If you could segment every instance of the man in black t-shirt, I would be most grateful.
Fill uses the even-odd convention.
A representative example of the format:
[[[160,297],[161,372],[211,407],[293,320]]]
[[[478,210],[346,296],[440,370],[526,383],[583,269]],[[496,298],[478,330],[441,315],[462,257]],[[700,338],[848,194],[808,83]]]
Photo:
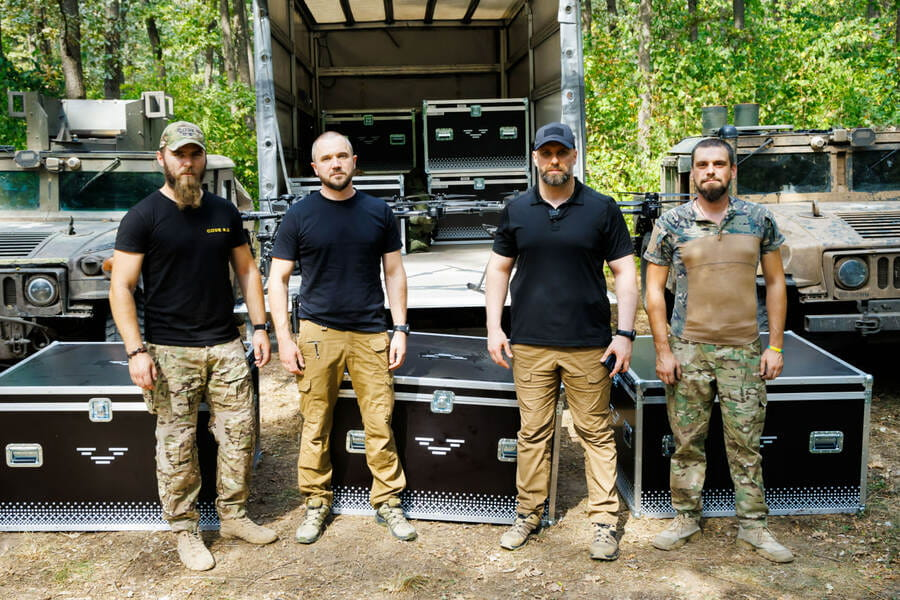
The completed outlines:
[[[322,183],[322,188],[293,205],[284,217],[274,245],[269,282],[269,301],[282,366],[297,377],[303,421],[298,469],[298,488],[306,497],[306,515],[295,536],[299,543],[314,543],[321,535],[332,504],[332,468],[329,451],[333,414],[345,368],[350,374],[364,424],[366,461],[374,479],[369,499],[376,512],[376,522],[387,526],[391,534],[402,540],[414,540],[417,532],[406,519],[398,498],[406,483],[390,424],[394,400],[391,372],[404,362],[409,328],[406,322],[407,280],[401,257],[401,238],[391,209],[385,202],[354,189],[351,183],[356,161],[349,139],[335,132],[325,132],[312,144],[312,166]],[[287,290],[295,260],[300,262],[300,329],[295,340],[289,329]],[[389,340],[386,330],[381,274],[382,267],[395,333]]]
[[[595,531],[589,554],[593,559],[614,560],[618,557],[616,471],[616,449],[610,422],[609,400],[611,376],[628,369],[632,351],[637,294],[633,247],[622,214],[613,199],[599,194],[572,178],[572,169],[577,158],[573,131],[563,123],[550,123],[537,131],[532,157],[541,177],[538,184],[511,201],[502,213],[486,274],[486,310],[489,354],[496,363],[509,369],[505,356],[513,359],[513,368],[521,421],[517,446],[517,517],[513,525],[501,538],[500,547],[511,550],[521,547],[539,526],[549,490],[550,457],[557,397],[562,382],[575,427],[585,451],[589,515]],[[618,304],[618,329],[613,336],[603,265],[606,261],[614,275]],[[511,293],[511,340],[501,328],[501,317],[508,287]],[[602,365],[607,357],[614,361],[611,372]],[[510,287],[513,265],[517,268]]]
[[[233,314],[234,302],[228,266],[232,267],[242,290],[254,328],[252,343],[257,367],[269,362],[270,348],[261,278],[245,237],[239,212],[227,200],[200,189],[206,165],[205,136],[197,126],[183,121],[170,124],[162,134],[157,159],[165,174],[164,186],[135,205],[122,220],[117,233],[110,289],[110,307],[127,352],[131,380],[142,389],[149,411],[157,416],[156,441],[157,480],[164,516],[177,536],[178,555],[187,569],[210,570],[216,562],[198,533],[199,515],[196,505],[201,483],[196,444],[196,425],[201,401],[209,404],[209,428],[218,443],[216,503],[222,537],[236,537],[258,545],[277,540],[276,532],[254,523],[245,515],[256,432],[251,376]],[[142,278],[146,343],[142,339],[133,293]]]

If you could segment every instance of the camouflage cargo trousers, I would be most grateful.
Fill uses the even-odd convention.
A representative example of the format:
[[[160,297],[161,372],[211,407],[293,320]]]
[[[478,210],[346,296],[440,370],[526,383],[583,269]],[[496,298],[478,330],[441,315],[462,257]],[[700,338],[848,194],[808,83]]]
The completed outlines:
[[[765,527],[768,509],[765,503],[760,448],[760,440],[765,419],[766,396],[765,383],[759,374],[761,351],[759,339],[747,345],[729,346],[692,342],[673,337],[670,341],[671,348],[682,369],[681,379],[674,385],[666,385],[667,410],[676,448],[671,458],[670,483],[673,507],[679,512],[699,517],[701,510],[701,493],[704,483],[706,468],[705,445],[713,402],[718,394],[722,417],[727,458],[735,492],[735,507],[737,516],[744,527]]]
[[[175,531],[195,529],[199,520],[199,513],[196,507],[201,481],[196,439],[198,414],[201,402],[207,402],[210,411],[209,429],[218,444],[216,494],[216,508],[221,520],[244,517],[248,495],[256,430],[251,378],[241,339],[210,347],[188,347],[148,344],[148,350],[157,365],[158,373],[154,388],[144,391],[144,398],[149,411],[157,416],[156,437],[156,459],[158,487],[164,517]]]

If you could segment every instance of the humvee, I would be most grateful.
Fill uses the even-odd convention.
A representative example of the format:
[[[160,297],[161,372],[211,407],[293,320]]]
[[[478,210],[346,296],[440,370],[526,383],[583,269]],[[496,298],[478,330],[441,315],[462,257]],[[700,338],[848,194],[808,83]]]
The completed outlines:
[[[161,92],[144,92],[140,100],[60,100],[35,93],[8,91],[9,115],[27,119],[27,148],[0,147],[0,362],[10,362],[26,357],[54,340],[116,340],[116,330],[109,313],[108,294],[112,252],[118,223],[130,207],[163,184],[163,176],[155,158],[158,141],[172,114],[172,99]],[[249,207],[250,200],[233,175],[234,162],[224,156],[209,155],[203,187],[234,202],[240,208]]]
[[[782,252],[788,287],[788,329],[818,337],[830,337],[834,334],[858,334],[871,340],[886,339],[900,330],[900,129],[836,128],[797,131],[788,125],[760,126],[758,121],[759,107],[751,104],[735,106],[734,126],[726,124],[726,107],[704,109],[703,136],[719,135],[736,148],[737,175],[730,193],[742,199],[767,204],[786,239]],[[662,186],[664,194],[695,194],[690,177],[690,151],[704,136],[687,138],[677,143],[662,160]],[[764,298],[761,277],[757,278],[760,298]],[[762,310],[761,326],[766,327]]]

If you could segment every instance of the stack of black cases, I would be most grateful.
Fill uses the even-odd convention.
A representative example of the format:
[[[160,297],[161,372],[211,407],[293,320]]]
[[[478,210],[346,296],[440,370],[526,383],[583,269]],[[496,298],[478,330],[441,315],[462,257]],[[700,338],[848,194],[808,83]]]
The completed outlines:
[[[323,111],[322,116],[322,131],[334,130],[348,137],[357,156],[357,168],[366,175],[381,174],[404,174],[416,167],[416,128],[415,109],[349,110]]]
[[[438,334],[414,333],[409,336],[406,362],[394,375],[395,402],[392,425],[408,485],[401,497],[404,509],[411,518],[505,524],[514,521],[516,514],[516,440],[520,421],[511,371],[495,365],[486,351],[486,338]],[[336,406],[331,441],[331,455],[333,466],[334,512],[345,514],[373,514],[369,496],[372,479],[366,464],[364,450],[365,437],[355,395],[349,378],[345,378]],[[555,514],[560,418],[558,407],[553,447],[550,492],[545,520],[552,521]]]
[[[854,513],[864,510],[866,497],[866,474],[872,377],[789,331],[784,342],[785,365],[783,374],[767,384],[767,415],[761,442],[766,499],[772,515]],[[669,488],[669,466],[674,444],[667,418],[664,386],[655,374],[655,354],[651,336],[641,336],[636,340],[630,369],[613,388],[613,416],[618,452],[618,489],[636,516],[674,517]],[[734,516],[734,493],[725,455],[720,408],[717,400],[714,407],[706,445],[707,469],[703,496],[703,514],[707,516]],[[767,343],[767,336],[763,334],[763,348]]]
[[[6,458],[0,468],[0,531],[49,531],[148,530],[169,529],[161,515],[155,471],[155,417],[147,411],[140,389],[131,382],[122,343],[56,342],[0,374],[0,441]],[[198,418],[198,453],[203,477],[199,505],[202,529],[215,529],[219,525],[214,507],[217,444],[208,430],[209,408],[203,403]],[[255,394],[258,389],[258,370],[251,364]]]
[[[505,99],[425,100],[422,108],[425,170],[429,179],[429,191],[433,194],[462,194],[477,202],[505,201],[529,186],[531,172],[529,104],[526,98]],[[499,222],[499,209],[495,208],[472,213],[448,213],[439,218],[434,234],[434,243],[465,243],[490,239],[489,229]]]

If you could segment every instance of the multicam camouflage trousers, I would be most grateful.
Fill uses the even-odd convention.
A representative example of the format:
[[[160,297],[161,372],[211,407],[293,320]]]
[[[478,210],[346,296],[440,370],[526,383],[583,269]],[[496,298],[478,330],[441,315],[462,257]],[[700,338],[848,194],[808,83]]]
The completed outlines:
[[[744,528],[765,526],[768,509],[765,503],[760,449],[760,440],[765,419],[766,396],[765,383],[759,374],[761,348],[759,340],[742,346],[729,346],[692,342],[672,337],[670,341],[671,348],[682,369],[681,379],[674,385],[666,385],[668,419],[674,436],[676,448],[671,458],[670,483],[673,507],[679,512],[699,517],[701,510],[701,496],[706,470],[705,442],[714,398],[718,394],[722,417],[727,458],[735,491],[736,514]]]
[[[243,517],[248,496],[255,436],[255,415],[250,374],[241,339],[210,347],[188,347],[148,344],[148,350],[157,365],[158,373],[154,389],[144,391],[144,398],[149,411],[157,416],[156,437],[156,456],[158,487],[164,516],[174,531],[195,529],[200,520],[196,505],[201,483],[196,440],[198,413],[201,402],[207,402],[210,410],[209,428],[218,445],[216,493],[216,508],[221,520]]]

